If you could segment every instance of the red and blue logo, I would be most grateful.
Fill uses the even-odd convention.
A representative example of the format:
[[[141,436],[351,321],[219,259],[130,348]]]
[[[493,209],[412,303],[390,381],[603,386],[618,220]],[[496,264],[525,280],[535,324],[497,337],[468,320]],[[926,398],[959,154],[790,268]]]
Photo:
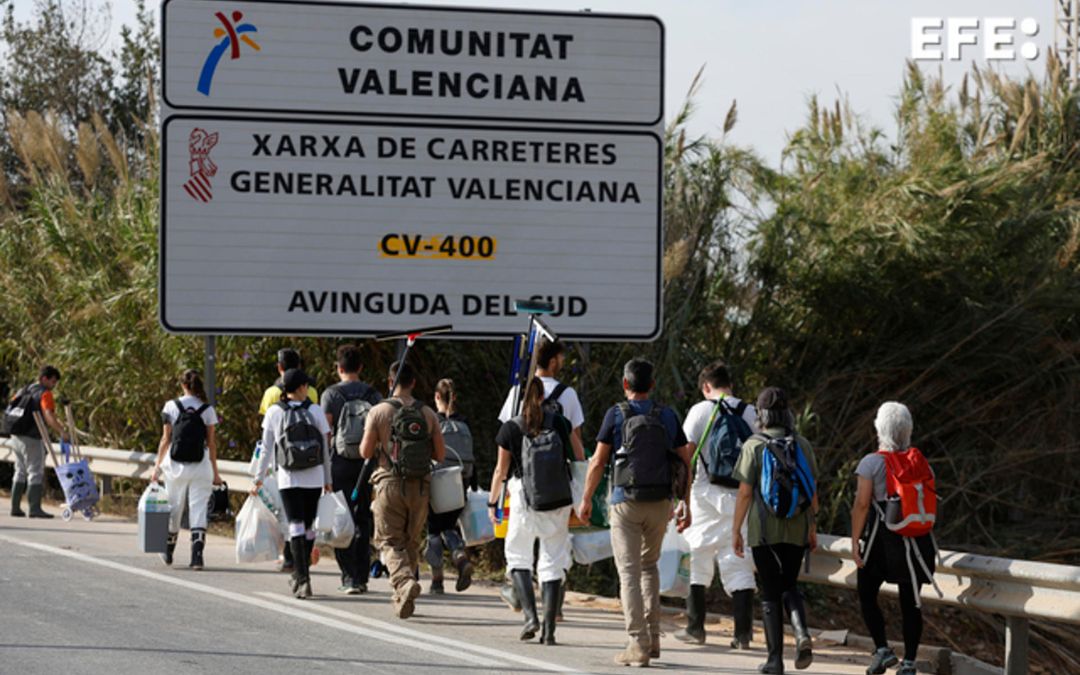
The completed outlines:
[[[214,37],[222,39],[210,52],[205,61],[198,80],[197,90],[205,96],[209,96],[214,75],[221,59],[227,50],[230,54],[230,59],[235,60],[241,57],[240,45],[241,41],[256,51],[261,51],[260,46],[247,34],[257,32],[257,28],[252,23],[239,23],[243,18],[242,12],[232,11],[231,20],[221,12],[216,12],[215,15],[222,25],[214,30]]]

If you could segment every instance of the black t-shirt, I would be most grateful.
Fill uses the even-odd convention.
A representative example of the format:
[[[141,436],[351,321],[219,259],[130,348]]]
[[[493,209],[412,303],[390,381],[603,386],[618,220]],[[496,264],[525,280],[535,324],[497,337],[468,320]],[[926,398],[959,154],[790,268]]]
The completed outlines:
[[[510,475],[514,477],[521,477],[522,473],[521,462],[522,445],[524,434],[521,428],[513,419],[504,423],[500,428],[496,436],[496,442],[499,447],[508,450],[512,457]],[[553,418],[552,426],[559,435],[567,455],[568,460],[573,461],[573,451],[570,439],[572,431],[571,422],[561,415],[555,414]]]
[[[340,382],[327,388],[322,394],[320,404],[326,414],[330,415],[334,421],[332,428],[336,432],[339,416],[347,400],[352,400],[358,397],[365,400],[374,406],[382,401],[382,397],[377,390],[363,382],[357,381]]]

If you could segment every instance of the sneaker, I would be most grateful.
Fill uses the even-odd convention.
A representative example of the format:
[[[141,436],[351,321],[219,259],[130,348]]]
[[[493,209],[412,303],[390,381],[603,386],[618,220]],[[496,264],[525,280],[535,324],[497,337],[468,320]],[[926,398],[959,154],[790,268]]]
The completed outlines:
[[[650,663],[650,656],[637,642],[631,641],[623,651],[614,657],[614,661],[616,665],[636,667],[647,667]]]
[[[353,585],[348,593],[350,595],[362,595],[367,593],[368,589],[366,584],[360,583]]]
[[[706,636],[705,631],[698,632],[687,627],[679,630],[673,634],[674,638],[683,643],[701,645],[706,643]]]
[[[887,669],[897,665],[900,661],[891,647],[884,647],[876,649],[872,656],[872,660],[866,671],[866,675],[881,675],[885,673]]]
[[[897,671],[897,675],[915,675],[918,673],[915,661],[904,659],[901,663]]]
[[[342,584],[337,589],[339,593],[346,595],[355,595],[359,593],[356,588],[350,584]]]

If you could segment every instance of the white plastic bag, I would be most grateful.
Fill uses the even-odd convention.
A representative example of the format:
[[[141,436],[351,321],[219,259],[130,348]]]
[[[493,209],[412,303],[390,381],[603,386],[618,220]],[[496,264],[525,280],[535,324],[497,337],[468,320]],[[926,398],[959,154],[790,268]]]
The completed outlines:
[[[575,513],[584,496],[586,478],[589,461],[574,461],[571,465],[571,490],[573,502],[572,506]]]
[[[278,520],[258,497],[249,495],[236,519],[236,559],[238,563],[249,563],[276,560],[284,542]]]
[[[489,493],[485,491],[472,491],[468,493],[465,507],[459,519],[466,546],[477,546],[494,540],[494,527],[488,516],[488,509]]]
[[[317,516],[313,526],[320,541],[326,543],[335,548],[345,548],[350,545],[355,533],[355,527],[349,507],[343,491],[339,491],[322,495],[319,502]]]
[[[662,544],[661,555],[659,560],[660,592],[664,597],[685,598],[690,591],[690,548],[682,534],[677,532],[675,520],[670,520]]]
[[[574,531],[571,535],[573,560],[579,564],[587,565],[602,561],[613,557],[613,550],[610,530],[602,529],[587,531]]]

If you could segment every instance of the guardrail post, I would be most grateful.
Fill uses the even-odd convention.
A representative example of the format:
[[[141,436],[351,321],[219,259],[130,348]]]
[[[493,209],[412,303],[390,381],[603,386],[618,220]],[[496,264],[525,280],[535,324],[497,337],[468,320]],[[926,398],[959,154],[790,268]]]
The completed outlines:
[[[100,476],[100,488],[99,492],[101,496],[109,496],[112,494],[111,485],[111,476]]]
[[[1005,675],[1025,675],[1028,673],[1029,621],[1026,617],[1007,616],[1006,620]]]

